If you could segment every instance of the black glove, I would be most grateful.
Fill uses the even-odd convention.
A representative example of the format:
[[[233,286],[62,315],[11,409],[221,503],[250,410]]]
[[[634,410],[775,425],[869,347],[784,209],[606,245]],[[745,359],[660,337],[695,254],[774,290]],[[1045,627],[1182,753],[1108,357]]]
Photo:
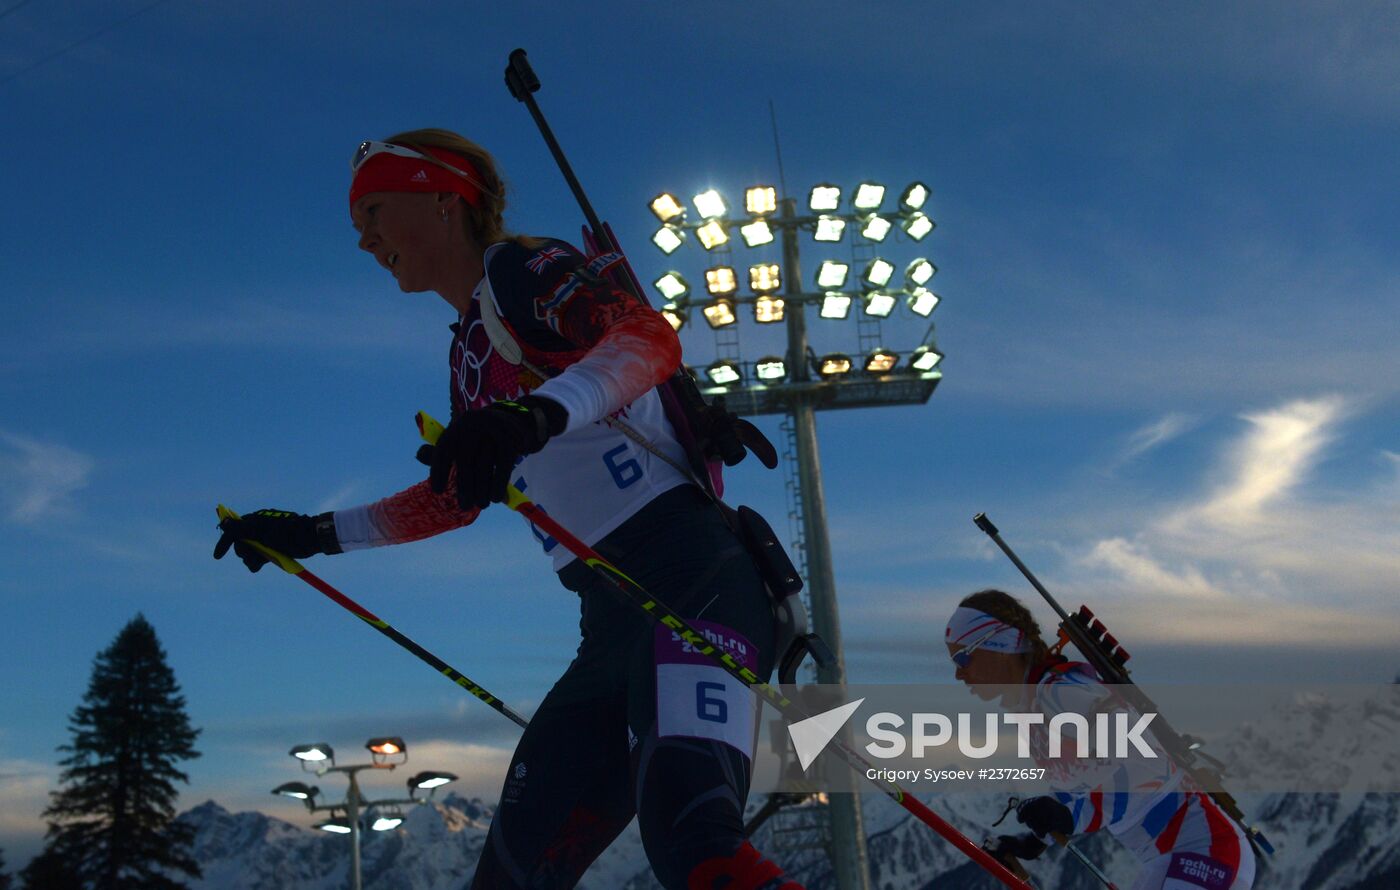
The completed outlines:
[[[336,537],[332,513],[328,512],[314,516],[273,509],[261,509],[236,519],[227,517],[218,524],[222,534],[213,552],[214,559],[221,559],[231,547],[253,573],[272,560],[246,542],[251,540],[295,559],[303,558],[322,553],[332,554],[342,552]]]
[[[1052,832],[1064,835],[1073,834],[1074,822],[1070,809],[1053,797],[1041,796],[1022,801],[1017,808],[1017,819],[1036,835],[1042,837]]]
[[[454,418],[437,442],[431,457],[430,485],[433,491],[441,493],[446,489],[452,467],[456,468],[458,504],[463,510],[487,507],[491,501],[504,501],[511,474],[518,460],[543,448],[548,439],[563,432],[568,420],[567,411],[558,403],[543,397],[527,396],[517,401],[497,401],[483,409],[466,411]]]
[[[1047,849],[1047,845],[1029,832],[1017,835],[1000,835],[983,843],[983,849],[1000,861],[1009,865],[1011,859],[1028,860],[1036,859]]]

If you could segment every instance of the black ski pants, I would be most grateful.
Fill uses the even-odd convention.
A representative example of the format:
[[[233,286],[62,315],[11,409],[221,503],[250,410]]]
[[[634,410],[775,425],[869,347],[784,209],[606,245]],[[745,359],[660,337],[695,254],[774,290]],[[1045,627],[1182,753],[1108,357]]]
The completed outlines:
[[[719,722],[720,716],[743,726],[742,707],[730,707],[692,655],[688,664],[658,668],[682,645],[586,567],[574,562],[559,574],[563,583],[580,594],[582,639],[575,659],[538,707],[515,751],[473,883],[473,890],[570,888],[635,815],[650,864],[665,888],[686,888],[689,871],[708,858],[733,856],[743,842],[742,819],[751,768],[746,755],[719,739],[665,732],[678,728],[733,735],[734,727]],[[774,623],[769,598],[745,549],[714,506],[692,485],[661,494],[594,548],[682,617],[702,621],[707,634],[747,652],[749,666],[766,679],[773,669]]]

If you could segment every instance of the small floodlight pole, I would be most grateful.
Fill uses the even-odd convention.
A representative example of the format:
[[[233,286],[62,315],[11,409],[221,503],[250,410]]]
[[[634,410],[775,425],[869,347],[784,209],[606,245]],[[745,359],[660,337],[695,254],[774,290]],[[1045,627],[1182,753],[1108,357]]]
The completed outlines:
[[[349,782],[347,797],[347,815],[351,832],[352,855],[351,860],[351,890],[362,890],[361,850],[361,830],[359,818],[360,794],[356,773],[361,769],[374,768],[373,766],[343,767],[348,776]]]
[[[379,807],[426,804],[428,799],[418,800],[413,792],[408,799],[367,800],[361,795],[357,774],[364,770],[392,770],[407,761],[407,747],[399,736],[372,738],[366,746],[374,756],[371,763],[322,767],[316,770],[318,777],[337,772],[347,776],[348,788],[345,801],[337,803],[317,804],[316,798],[320,790],[300,783],[286,783],[273,790],[273,794],[284,794],[302,799],[310,813],[329,812],[332,817],[330,822],[319,823],[317,828],[334,824],[336,811],[345,811],[351,842],[350,890],[362,890],[360,811]],[[410,787],[416,779],[434,781],[434,788],[457,780],[457,776],[450,773],[425,771],[410,779]],[[306,763],[299,754],[313,748],[321,749],[334,764],[328,745],[298,745],[289,753]],[[392,756],[402,756],[401,760],[389,761]],[[393,748],[387,752],[381,748]]]

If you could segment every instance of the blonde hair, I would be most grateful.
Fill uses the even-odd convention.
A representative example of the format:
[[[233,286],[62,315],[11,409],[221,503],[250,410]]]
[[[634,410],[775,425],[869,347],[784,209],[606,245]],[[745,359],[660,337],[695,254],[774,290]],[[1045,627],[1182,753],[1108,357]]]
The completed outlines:
[[[965,597],[958,605],[981,611],[1025,633],[1031,645],[1029,656],[1031,665],[1040,664],[1049,656],[1049,648],[1042,638],[1039,625],[1024,604],[1006,592],[996,589],[985,589]]]
[[[403,132],[389,137],[383,141],[422,151],[426,148],[445,149],[468,159],[477,173],[476,184],[481,194],[478,207],[464,203],[464,227],[467,234],[483,248],[495,243],[512,240],[531,248],[538,246],[543,240],[529,236],[511,234],[506,230],[503,217],[506,206],[506,185],[498,170],[495,160],[486,149],[456,133],[440,128],[424,128]]]

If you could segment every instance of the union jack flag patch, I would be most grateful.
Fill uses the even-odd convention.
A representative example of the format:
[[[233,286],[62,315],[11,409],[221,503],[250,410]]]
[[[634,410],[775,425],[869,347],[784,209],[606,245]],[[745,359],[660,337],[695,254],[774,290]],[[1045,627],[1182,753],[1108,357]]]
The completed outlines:
[[[551,247],[541,251],[526,262],[526,267],[531,271],[537,274],[542,274],[547,267],[556,260],[567,256],[567,252],[561,248]]]

